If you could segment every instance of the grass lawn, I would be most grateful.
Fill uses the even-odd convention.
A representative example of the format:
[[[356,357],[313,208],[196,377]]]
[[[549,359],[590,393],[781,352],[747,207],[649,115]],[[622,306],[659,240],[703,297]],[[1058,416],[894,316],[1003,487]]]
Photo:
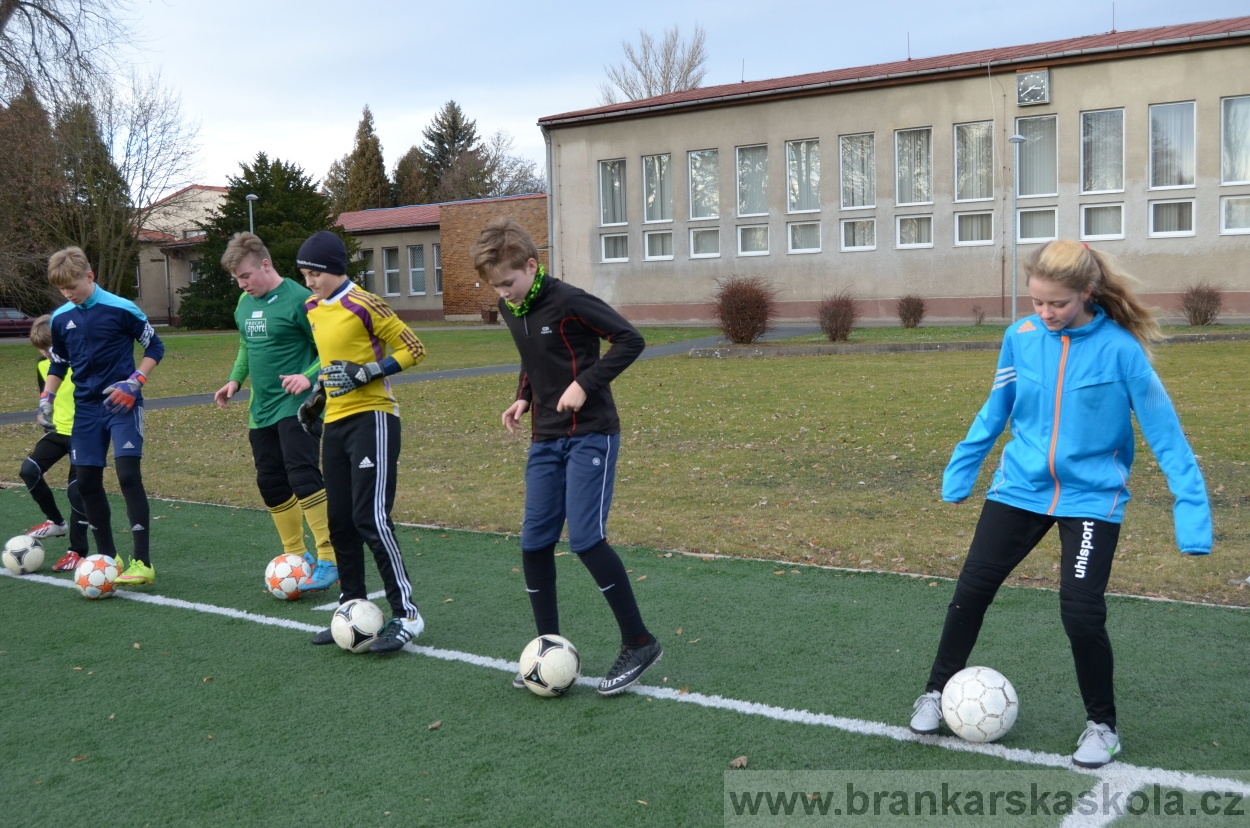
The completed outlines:
[[[940,342],[979,341],[1001,341],[1005,329],[1003,325],[984,324],[980,325],[923,326],[909,330],[896,325],[877,327],[858,327],[853,330],[848,341],[854,343]],[[1169,336],[1185,334],[1238,333],[1250,332],[1250,324],[1217,324],[1212,326],[1164,325],[1164,333]],[[824,334],[818,333],[775,340],[772,344],[818,344],[830,341]]]
[[[946,460],[986,395],[997,356],[992,352],[864,355],[753,360],[694,360],[681,356],[638,362],[613,385],[624,426],[610,533],[615,544],[948,576],[957,575],[977,516],[976,500],[958,508],[939,501],[940,479]],[[1222,342],[1159,348],[1157,363],[1204,469],[1213,504],[1217,539],[1214,555],[1194,559],[1176,553],[1171,524],[1171,497],[1147,447],[1140,445],[1111,591],[1250,605],[1250,589],[1227,583],[1250,574],[1250,413],[1247,409],[1249,342]],[[498,419],[514,392],[514,376],[492,376],[398,386],[405,430],[395,514],[399,520],[508,533],[519,529],[527,439],[509,436]],[[242,406],[223,411],[207,406],[148,412],[145,480],[151,493],[168,497],[249,506],[258,504]],[[0,427],[0,478],[16,482],[18,466],[39,434],[32,424]],[[1054,586],[1058,546],[1049,540],[1021,567],[1011,583]],[[453,337],[480,333],[448,330],[444,351],[463,352]],[[219,365],[196,388],[213,389]]]

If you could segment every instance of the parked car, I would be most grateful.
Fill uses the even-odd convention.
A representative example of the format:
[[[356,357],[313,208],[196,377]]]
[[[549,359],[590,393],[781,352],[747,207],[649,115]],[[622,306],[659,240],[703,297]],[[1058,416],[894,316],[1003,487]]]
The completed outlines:
[[[0,336],[8,337],[15,336],[28,337],[35,319],[14,308],[0,308]]]

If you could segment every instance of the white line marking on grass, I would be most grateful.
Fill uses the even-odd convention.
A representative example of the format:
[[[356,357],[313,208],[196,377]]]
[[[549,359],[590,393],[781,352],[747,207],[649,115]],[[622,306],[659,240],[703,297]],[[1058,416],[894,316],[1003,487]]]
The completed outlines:
[[[332,611],[338,608],[339,604],[337,600],[332,602],[313,607],[312,610],[317,611]],[[366,596],[370,601],[385,596],[385,590],[370,593]]]
[[[1116,761],[1100,769],[1084,769],[1073,765],[1069,756],[990,744],[977,744],[946,736],[919,736],[904,727],[693,692],[682,692],[673,688],[633,685],[627,692],[656,699],[692,704],[709,709],[723,710],[795,724],[830,728],[858,735],[881,737],[901,742],[912,742],[955,751],[985,755],[1021,764],[1062,769],[1093,777],[1124,791],[1140,790],[1153,785],[1192,792],[1219,791],[1250,796],[1250,782],[1236,779],[1205,776],[1159,768],[1148,768]],[[220,606],[131,591],[116,591],[118,598],[225,617],[306,632],[318,632],[321,627],[291,620],[271,617]],[[463,663],[513,674],[518,670],[517,662],[464,652],[409,643],[404,646],[405,651],[445,661]],[[1101,828],[1114,820],[1116,815],[1073,815],[1066,817],[1059,828]],[[61,587],[74,587],[69,580],[32,574],[19,577],[0,569],[0,575]],[[598,686],[598,678],[582,676],[577,684],[593,688]]]

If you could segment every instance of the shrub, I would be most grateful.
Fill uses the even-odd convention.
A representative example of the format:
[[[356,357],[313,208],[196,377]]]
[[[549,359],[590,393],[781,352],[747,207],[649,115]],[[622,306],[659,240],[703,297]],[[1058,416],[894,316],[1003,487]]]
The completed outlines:
[[[1222,310],[1222,292],[1220,288],[1208,282],[1203,281],[1189,287],[1184,292],[1182,302],[1182,309],[1190,326],[1207,326],[1214,323]]]
[[[837,293],[823,300],[817,310],[819,326],[829,340],[834,342],[847,340],[859,316],[859,310],[849,290],[844,288]]]
[[[901,323],[904,328],[915,328],[919,326],[926,313],[926,304],[923,298],[913,294],[900,297],[897,302],[896,310]]]
[[[974,304],[971,309],[974,326],[981,326],[984,322],[986,315],[985,309],[980,304]]]
[[[718,279],[714,299],[715,311],[722,333],[733,344],[748,344],[761,338],[769,328],[776,309],[776,287],[763,276],[746,277],[734,274],[723,280]]]

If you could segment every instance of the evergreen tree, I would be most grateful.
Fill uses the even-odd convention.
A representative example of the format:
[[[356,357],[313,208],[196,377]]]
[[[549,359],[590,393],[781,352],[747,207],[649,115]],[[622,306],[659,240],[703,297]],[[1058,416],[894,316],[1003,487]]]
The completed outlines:
[[[419,148],[414,146],[398,160],[393,173],[393,201],[398,206],[430,203],[436,200],[435,191],[437,187],[437,181],[431,182],[427,177],[423,159]]]
[[[485,176],[475,172],[483,166],[481,156],[481,144],[474,120],[469,120],[457,102],[450,99],[436,115],[423,133],[424,142],[418,149],[427,181],[434,182],[433,191],[442,200],[450,200],[448,196],[463,198],[481,197],[486,194]],[[446,177],[456,179],[455,187],[441,186]]]
[[[206,233],[201,260],[194,266],[198,279],[178,292],[183,296],[179,312],[183,324],[190,328],[234,328],[233,316],[240,292],[232,278],[219,264],[230,237],[235,233],[248,228],[248,193],[259,196],[252,206],[255,233],[266,243],[275,269],[284,277],[303,281],[295,262],[299,247],[308,236],[320,230],[331,230],[343,236],[351,259],[358,248],[354,240],[333,224],[329,201],[319,191],[317,185],[298,165],[275,159],[271,162],[262,151],[251,164],[241,164],[242,175],[228,179],[229,191],[217,210],[201,228]],[[349,274],[360,269],[360,263],[349,261]]]
[[[46,260],[57,247],[51,227],[57,196],[61,186],[51,120],[32,89],[28,86],[6,106],[0,105],[0,180],[5,183],[0,189],[0,303],[17,307],[36,316],[63,300],[46,281]]]
[[[350,153],[332,166],[327,177],[327,186],[336,213],[392,206],[391,185],[387,177],[381,144],[374,130],[374,120],[370,109],[366,104],[356,133],[354,145]]]

